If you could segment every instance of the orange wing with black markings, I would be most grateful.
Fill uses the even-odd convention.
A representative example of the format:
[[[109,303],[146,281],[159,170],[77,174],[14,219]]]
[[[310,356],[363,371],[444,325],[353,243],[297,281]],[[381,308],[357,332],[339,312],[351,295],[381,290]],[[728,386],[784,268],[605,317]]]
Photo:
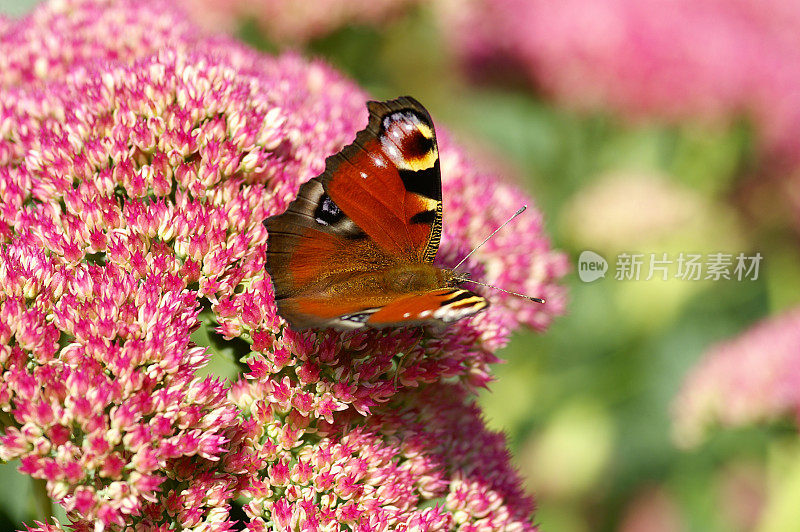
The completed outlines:
[[[486,299],[453,286],[458,282],[452,273],[432,266],[441,238],[442,215],[442,197],[438,150],[434,127],[428,112],[414,98],[403,97],[389,102],[368,102],[369,122],[352,143],[327,159],[325,171],[302,186],[297,197],[283,214],[265,220],[269,235],[266,268],[272,280],[279,312],[294,328],[325,327],[348,328],[451,321],[479,311],[487,306]],[[451,301],[455,293],[460,299]]]
[[[409,294],[395,299],[374,312],[370,313],[366,321],[367,325],[378,327],[400,323],[411,324],[419,324],[434,321],[449,323],[474,314],[489,306],[486,299],[470,291],[455,287],[448,287],[420,293]]]
[[[441,236],[442,212],[442,195],[438,148],[433,124],[427,110],[413,98],[405,97],[387,102],[368,102],[370,115],[367,127],[357,134],[355,141],[327,161],[326,170],[320,178],[331,200],[382,249],[401,260],[433,262]]]

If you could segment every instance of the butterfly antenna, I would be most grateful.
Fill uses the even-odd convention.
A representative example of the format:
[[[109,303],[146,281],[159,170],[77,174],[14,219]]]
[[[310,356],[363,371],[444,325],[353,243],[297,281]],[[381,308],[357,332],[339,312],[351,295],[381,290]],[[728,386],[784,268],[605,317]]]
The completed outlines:
[[[454,270],[458,268],[462,264],[477,250],[481,247],[506,225],[520,215],[527,209],[527,205],[523,205],[518,211],[496,229],[478,245],[469,252],[453,269]]]
[[[529,300],[535,302],[544,304],[546,299],[531,296],[503,289],[493,285],[472,280],[468,278],[461,277],[457,277],[456,280],[463,282],[471,283],[492,288],[500,291],[506,293]]]
[[[523,294],[507,290],[488,284],[472,280],[471,281],[469,272],[458,276],[454,279],[461,282],[466,282],[488,287],[519,297],[538,303],[545,303],[544,299]],[[527,205],[524,205],[507,220],[496,229],[477,246],[470,251],[453,269],[454,270],[460,266],[477,250],[481,247],[506,225],[520,215],[527,209]]]

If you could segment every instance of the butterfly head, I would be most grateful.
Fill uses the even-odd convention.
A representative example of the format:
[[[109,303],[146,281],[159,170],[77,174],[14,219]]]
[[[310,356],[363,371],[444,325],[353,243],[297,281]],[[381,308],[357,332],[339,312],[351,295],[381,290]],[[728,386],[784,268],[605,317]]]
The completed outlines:
[[[457,272],[451,269],[442,269],[441,273],[445,286],[449,286],[453,287],[458,286],[470,279],[470,274],[466,272]]]

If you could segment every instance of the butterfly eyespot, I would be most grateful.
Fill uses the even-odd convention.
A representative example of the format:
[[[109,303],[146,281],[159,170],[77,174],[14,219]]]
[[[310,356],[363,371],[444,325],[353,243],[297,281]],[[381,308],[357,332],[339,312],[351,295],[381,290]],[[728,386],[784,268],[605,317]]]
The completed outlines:
[[[377,309],[371,309],[373,310],[342,316],[340,318],[341,320],[350,322],[359,323],[366,323],[370,317]]]
[[[319,204],[314,214],[315,220],[322,225],[333,225],[340,221],[343,217],[343,213],[339,208],[327,195],[323,195]]]
[[[421,122],[417,116],[409,113],[395,113],[384,121],[384,130],[380,138],[380,144],[383,152],[398,170],[407,190],[438,201],[441,197],[438,191],[440,182],[439,159],[433,129]]]
[[[438,161],[438,152],[436,148],[434,132],[420,117],[411,112],[401,112],[392,114],[385,118],[382,124],[383,132],[381,143],[384,152],[399,169],[407,171],[422,171],[431,170]]]

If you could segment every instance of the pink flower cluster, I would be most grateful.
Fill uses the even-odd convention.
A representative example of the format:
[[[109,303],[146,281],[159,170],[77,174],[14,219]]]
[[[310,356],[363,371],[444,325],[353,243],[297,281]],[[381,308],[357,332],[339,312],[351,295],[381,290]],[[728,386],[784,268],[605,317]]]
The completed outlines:
[[[290,0],[180,0],[194,19],[202,25],[214,28],[224,27],[232,29],[246,19],[253,19],[278,44],[302,43],[325,35],[347,25],[360,24],[376,25],[420,2],[420,0],[317,0],[313,2],[298,2]]]
[[[267,236],[262,220],[285,209],[302,182],[322,171],[325,157],[347,143],[366,122],[365,94],[328,67],[293,56],[265,57],[224,38],[205,36],[173,4],[156,0],[59,0],[41,5],[31,15],[3,28],[0,42],[0,246],[0,407],[8,414],[0,439],[0,459],[20,459],[22,472],[47,481],[48,494],[67,509],[76,530],[105,528],[231,530],[233,501],[245,495],[250,530],[337,528],[344,523],[362,531],[396,528],[531,529],[532,502],[520,489],[501,437],[485,429],[469,391],[488,382],[492,352],[521,322],[542,328],[563,309],[563,291],[555,283],[567,267],[563,256],[550,250],[537,213],[470,258],[475,278],[550,298],[544,307],[501,297],[479,319],[463,320],[443,332],[416,328],[350,333],[291,331],[277,314],[264,264]],[[473,169],[463,153],[443,135],[441,146],[446,216],[440,261],[452,264],[526,198],[517,190]],[[197,377],[213,350],[196,346],[191,335],[199,327],[210,327],[242,357],[249,369],[233,383]]]
[[[46,9],[36,9],[21,23],[0,20],[0,48],[4,52],[0,58],[0,86],[9,87],[44,80],[62,79],[68,71],[80,65],[119,60],[126,61],[133,57],[144,56],[170,45],[186,47],[199,38],[199,34],[186,17],[176,16],[164,17],[163,13],[170,10],[170,0],[151,0],[141,3],[115,3],[113,9],[103,9],[112,2],[95,1],[93,9],[84,9],[72,0],[50,3]],[[46,38],[57,33],[59,38]],[[150,22],[146,25],[142,24],[143,19]]]
[[[244,492],[253,499],[244,509],[251,515],[269,515],[271,520],[256,518],[249,527],[254,531],[268,530],[273,527],[307,530],[325,529],[336,524],[350,524],[365,530],[417,529],[422,530],[468,530],[531,529],[528,520],[533,508],[510,467],[503,437],[485,430],[478,411],[461,387],[443,385],[405,394],[377,408],[366,419],[353,412],[339,416],[331,423],[318,423],[312,437],[302,430],[290,432],[274,420],[274,412],[257,408],[255,416],[260,422],[263,458],[271,463]],[[252,409],[260,400],[253,400],[252,389],[239,389],[235,394],[244,409]],[[271,430],[284,431],[279,439],[268,437]],[[436,506],[419,507],[424,500],[437,500]]]
[[[683,445],[696,445],[705,435],[710,425],[717,424],[730,427],[765,421],[788,415],[799,416],[800,409],[800,309],[796,308],[760,323],[737,338],[723,342],[712,348],[688,377],[674,407],[674,420],[676,440]]]
[[[48,492],[70,512],[123,526],[128,515],[158,516],[163,512],[152,498],[160,490],[175,498],[172,510],[194,514],[181,522],[190,523],[217,506],[192,505],[189,509],[181,508],[183,495],[168,488],[180,479],[180,462],[190,458],[201,470],[222,457],[237,415],[221,382],[211,379],[197,380],[194,373],[207,361],[205,350],[190,345],[190,333],[197,325],[197,301],[175,274],[154,267],[145,277],[116,265],[71,264],[49,257],[40,247],[18,241],[0,249],[0,302],[0,362],[4,368],[0,385],[0,405],[13,415],[14,423],[6,428],[0,442],[0,459],[21,459],[21,472],[47,481]],[[230,475],[211,479],[226,490],[236,479]]]
[[[472,0],[437,4],[443,28],[456,51],[474,72],[507,75],[522,72],[533,84],[572,104],[612,106],[628,113],[673,117],[696,116],[723,116],[743,112],[753,117],[763,136],[766,147],[797,162],[800,134],[800,3],[784,0],[568,0],[553,2],[546,0]]]

